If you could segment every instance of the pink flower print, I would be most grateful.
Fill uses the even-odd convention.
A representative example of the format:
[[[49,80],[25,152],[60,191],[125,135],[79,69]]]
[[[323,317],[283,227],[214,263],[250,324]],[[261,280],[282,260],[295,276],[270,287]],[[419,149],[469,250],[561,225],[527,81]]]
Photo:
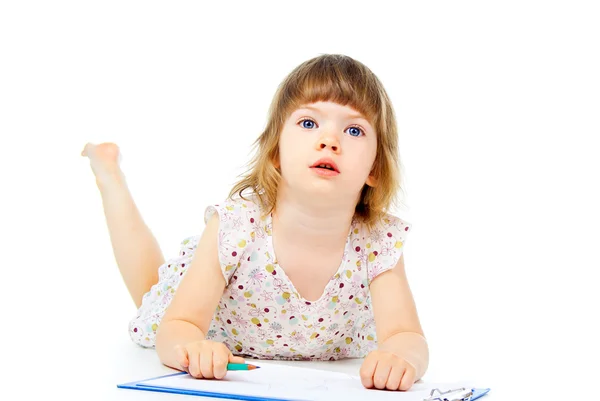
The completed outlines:
[[[279,278],[274,276],[273,283],[274,288],[282,292],[286,292],[287,288],[287,286],[282,279]]]
[[[347,358],[350,356],[350,352],[348,348],[349,347],[342,347],[340,350],[339,354],[338,352],[338,356],[341,360],[343,358]]]
[[[236,287],[238,286],[230,286],[229,289],[230,296],[234,298],[239,298],[240,296],[239,289]]]
[[[350,286],[350,290],[351,294],[355,296],[360,292],[361,288],[361,284],[359,280],[354,280],[349,284]]]
[[[288,303],[290,304],[286,307],[289,312],[298,314],[302,312],[302,311],[298,304],[296,303]]]
[[[394,248],[392,242],[388,241],[383,244],[382,245],[379,254],[383,256],[386,256],[391,254]]]
[[[302,332],[297,331],[295,331],[291,333],[290,338],[297,343],[303,345],[305,345],[307,341],[305,337]]]
[[[232,322],[238,327],[245,329],[247,329],[250,323],[239,314],[236,313],[236,315],[232,315],[231,318]]]
[[[377,242],[381,241],[384,237],[383,231],[377,228],[374,228],[371,232],[369,238],[370,238],[372,242]]]
[[[240,230],[238,229],[242,226],[242,222],[241,217],[238,216],[238,217],[232,219],[232,228],[235,230]]]
[[[264,310],[260,308],[255,304],[249,304],[248,302],[247,306],[249,306],[249,310],[248,312],[250,316],[255,317],[262,317],[264,314]]]
[[[313,342],[312,346],[316,348],[323,347],[328,339],[324,336],[321,336],[317,337],[312,340]]]
[[[390,226],[397,228],[400,232],[404,232],[409,230],[405,229],[408,227],[401,219],[397,218],[396,218]]]
[[[256,219],[252,217],[248,220],[250,220],[252,227],[256,237],[261,239],[265,237],[265,230],[261,223],[259,219]]]
[[[222,211],[221,216],[221,221],[222,223],[226,223],[227,221],[231,220],[231,216],[234,214],[227,208],[226,208]]]
[[[250,247],[245,247],[245,249],[244,247],[240,256],[240,260],[242,263],[248,260],[248,255],[250,252]]]
[[[227,236],[229,236],[229,232],[220,231],[219,234],[219,245],[220,243],[222,248],[226,248],[226,250],[221,250],[221,254],[227,257],[232,253],[235,252],[236,247],[235,245],[231,245],[227,240]]]
[[[260,340],[264,340],[267,339],[268,335],[268,334],[267,330],[263,329],[264,328],[259,328],[257,333],[258,337]]]
[[[364,326],[367,327],[374,327],[375,323],[375,321],[374,317],[369,317],[371,318],[366,319],[364,323]]]
[[[362,262],[367,263],[368,258],[368,254],[365,251],[360,245],[360,240],[358,239],[354,239],[353,242],[353,249],[358,259]]]
[[[328,299],[332,298],[338,293],[340,286],[339,288],[339,284],[336,283],[336,285],[329,286],[326,290],[325,293],[325,298],[329,298]],[[341,284],[344,285],[346,284]]]
[[[261,294],[262,299],[266,301],[274,301],[273,297],[273,293],[269,291],[265,290],[263,290],[263,291]]]
[[[250,282],[253,285],[261,285],[263,280],[267,277],[260,268],[256,268],[251,271],[249,276]]]
[[[382,263],[376,263],[373,265],[371,265],[371,267],[369,270],[369,281],[373,280],[373,279],[381,273],[384,269],[384,267],[380,264]]]

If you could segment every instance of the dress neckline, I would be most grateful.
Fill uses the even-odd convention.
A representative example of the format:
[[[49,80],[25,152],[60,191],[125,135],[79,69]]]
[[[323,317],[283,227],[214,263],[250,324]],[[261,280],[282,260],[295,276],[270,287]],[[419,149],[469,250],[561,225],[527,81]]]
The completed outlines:
[[[344,251],[339,265],[335,273],[330,278],[323,290],[320,296],[317,300],[311,301],[304,298],[296,288],[294,284],[285,271],[282,266],[279,265],[273,244],[273,223],[272,212],[267,215],[265,226],[270,226],[271,230],[266,230],[267,240],[267,246],[269,251],[273,257],[273,265],[277,272],[288,284],[296,295],[297,294],[298,299],[307,305],[321,303],[326,296],[330,287],[335,284],[336,280],[335,279],[341,275],[346,266],[348,253],[350,245],[352,232],[355,228],[356,223],[355,219],[352,220],[344,247]]]

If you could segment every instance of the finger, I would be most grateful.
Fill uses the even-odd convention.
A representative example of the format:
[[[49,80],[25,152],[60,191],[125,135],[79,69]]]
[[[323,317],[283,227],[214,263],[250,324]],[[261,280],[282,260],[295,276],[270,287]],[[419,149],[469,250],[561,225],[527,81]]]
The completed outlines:
[[[399,389],[402,379],[405,373],[406,369],[403,365],[399,365],[393,366],[388,377],[386,387],[387,390],[395,391]]]
[[[243,364],[245,363],[245,359],[239,356],[234,356],[230,351],[229,356],[229,360],[228,358],[229,363],[236,363]]]
[[[189,362],[187,352],[182,346],[178,345],[176,346],[175,347],[175,353],[177,362],[179,363],[182,368],[182,369],[187,371],[189,366]]]
[[[399,390],[406,391],[410,389],[414,383],[415,381],[416,374],[416,370],[412,365],[408,364],[407,365],[407,366],[400,384]]]
[[[188,372],[194,377],[199,379],[203,378],[201,371],[200,364],[200,351],[196,348],[191,349],[187,349],[189,363]]]
[[[214,379],[213,368],[213,350],[207,347],[201,354],[200,359],[200,370],[203,377],[207,379]]]
[[[213,354],[213,370],[214,378],[218,379],[222,379],[227,373],[227,365],[229,357],[229,349],[223,350],[216,350]]]
[[[83,149],[81,153],[81,156],[88,156],[88,151],[92,146],[92,144],[87,142]]]
[[[373,382],[373,376],[378,363],[375,354],[369,354],[365,359],[360,369],[360,375],[362,384],[366,388],[373,388],[374,383]]]
[[[377,364],[377,366],[373,376],[374,387],[378,389],[385,389],[388,378],[392,368],[392,363],[388,360],[382,360],[380,359]]]

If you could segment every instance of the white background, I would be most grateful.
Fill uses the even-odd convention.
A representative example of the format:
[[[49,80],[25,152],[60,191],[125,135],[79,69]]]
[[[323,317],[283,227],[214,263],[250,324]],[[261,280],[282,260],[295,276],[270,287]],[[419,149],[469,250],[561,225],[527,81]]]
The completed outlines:
[[[134,344],[129,342],[126,323],[136,313],[115,265],[99,196],[89,164],[79,153],[86,142],[118,142],[123,154],[122,166],[137,204],[168,258],[176,254],[180,239],[202,232],[204,206],[221,201],[250,157],[250,145],[264,127],[269,104],[279,82],[299,63],[323,53],[343,53],[365,63],[384,83],[398,115],[406,207],[397,213],[414,226],[405,248],[406,267],[431,351],[430,377],[445,381],[473,379],[506,397],[512,389],[532,393],[535,386],[549,386],[548,391],[581,393],[587,384],[598,383],[598,294],[600,199],[598,192],[600,115],[600,13],[595,2],[470,1],[398,3],[371,0],[367,2],[223,2],[218,6],[196,2],[104,1],[2,2],[0,6],[0,135],[2,290],[0,336],[3,391],[10,393],[20,384],[20,399],[39,394],[105,399],[114,398],[118,367],[129,364]],[[79,382],[69,389],[64,373]],[[81,392],[89,383],[97,387],[91,394]]]

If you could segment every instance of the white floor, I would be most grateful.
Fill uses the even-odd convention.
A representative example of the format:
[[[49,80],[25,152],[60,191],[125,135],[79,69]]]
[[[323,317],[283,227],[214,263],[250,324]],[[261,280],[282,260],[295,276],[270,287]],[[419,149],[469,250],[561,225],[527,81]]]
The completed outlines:
[[[86,381],[95,389],[92,395],[103,399],[136,401],[141,400],[169,400],[182,399],[180,395],[167,394],[116,388],[117,384],[124,383],[171,373],[176,371],[161,365],[157,358],[156,354],[153,350],[143,349],[126,340],[113,344],[112,365],[107,369],[100,370],[99,375],[77,374],[80,379]],[[351,374],[357,374],[362,360],[344,360],[335,362],[298,362],[264,361],[260,363],[282,364],[343,372]],[[423,382],[444,382],[444,375],[431,371]],[[487,400],[502,399],[493,393],[487,395]],[[484,386],[486,380],[480,380],[479,385]],[[467,382],[474,385],[479,383],[475,380]],[[197,397],[185,396],[191,399],[197,399]],[[464,384],[463,380],[458,384]]]

